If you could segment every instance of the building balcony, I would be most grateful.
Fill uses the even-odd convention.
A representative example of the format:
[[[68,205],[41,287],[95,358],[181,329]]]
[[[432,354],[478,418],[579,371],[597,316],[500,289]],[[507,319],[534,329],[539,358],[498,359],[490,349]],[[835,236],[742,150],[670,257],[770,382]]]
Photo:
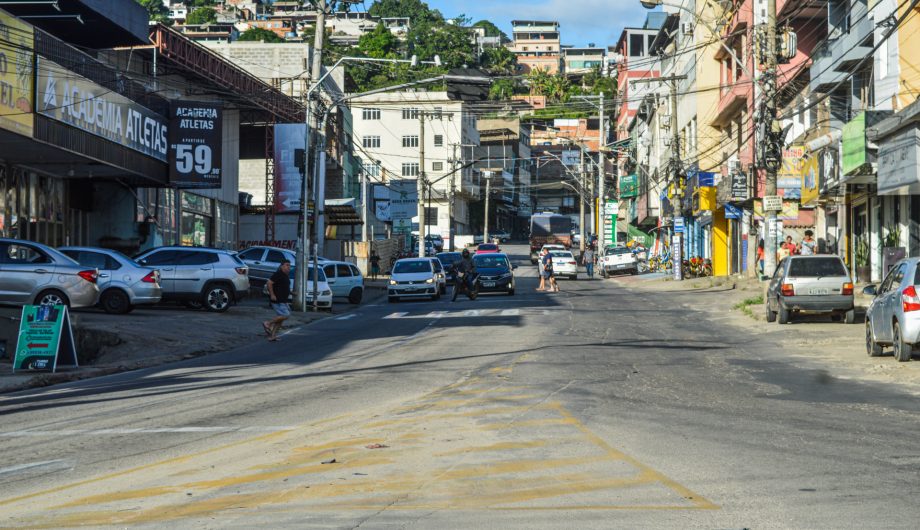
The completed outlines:
[[[873,21],[867,17],[861,17],[848,32],[842,32],[839,28],[832,31],[827,41],[822,45],[816,48],[812,54],[814,62],[811,68],[812,77],[810,87],[813,92],[826,93],[832,90],[839,83],[846,78],[861,61],[872,53]]]
[[[719,127],[723,126],[734,117],[743,109],[748,107],[749,98],[751,98],[753,93],[753,85],[747,76],[743,76],[739,81],[730,85],[722,85],[720,92],[720,98],[716,113],[711,122],[712,125]]]

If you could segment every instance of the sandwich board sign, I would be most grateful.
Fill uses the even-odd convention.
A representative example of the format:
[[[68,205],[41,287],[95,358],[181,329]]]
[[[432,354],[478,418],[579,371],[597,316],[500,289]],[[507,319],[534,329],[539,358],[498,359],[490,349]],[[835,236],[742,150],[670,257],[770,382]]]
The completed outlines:
[[[13,366],[13,370],[50,370],[55,373],[57,366],[78,367],[77,356],[71,324],[67,307],[63,305],[27,305],[23,308]]]

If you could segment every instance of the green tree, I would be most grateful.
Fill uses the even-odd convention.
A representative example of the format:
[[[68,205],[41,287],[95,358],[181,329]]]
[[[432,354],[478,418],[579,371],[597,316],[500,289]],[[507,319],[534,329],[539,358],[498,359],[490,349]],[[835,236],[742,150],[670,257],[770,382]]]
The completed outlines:
[[[419,0],[378,0],[368,9],[369,15],[382,18],[401,17],[409,17],[411,26],[421,23],[444,22],[443,17],[439,11],[430,9],[426,3]]]
[[[217,22],[216,12],[213,8],[207,7],[202,7],[195,10],[188,14],[186,20],[186,24],[195,25]]]
[[[483,68],[494,74],[499,74],[508,75],[513,74],[516,70],[517,65],[516,56],[508,49],[503,46],[496,48],[490,48],[485,50],[480,61]]]
[[[447,24],[421,23],[411,28],[407,39],[410,53],[418,56],[419,60],[433,61],[435,55],[439,56],[444,67],[449,69],[477,64],[477,57],[475,45],[472,41],[469,30],[459,26]]]
[[[498,28],[495,24],[488,20],[481,20],[473,24],[474,27],[481,27],[485,29],[485,35],[488,37],[501,37],[502,41],[506,42],[510,40],[506,34]]]
[[[388,58],[395,57],[401,43],[397,37],[395,36],[381,23],[376,26],[374,30],[361,36],[358,43],[358,51],[368,57],[375,58]]]
[[[558,74],[549,74],[545,69],[536,69],[528,73],[526,77],[526,81],[530,88],[531,95],[538,95],[545,96],[551,102],[565,102],[569,100],[571,96],[577,93],[579,87],[573,87],[570,82],[564,75]]]
[[[188,0],[185,2],[187,7],[191,8],[210,7],[216,5],[216,0]]]
[[[493,82],[490,88],[489,95],[489,100],[506,100],[511,98],[516,92],[516,85],[513,79],[503,78],[502,79],[498,79]]]
[[[162,0],[138,0],[136,1],[147,10],[149,17],[151,21],[169,24],[171,21],[168,16],[168,10]]]
[[[263,41],[267,43],[278,43],[285,42],[285,40],[272,31],[262,28],[252,27],[241,33],[238,39],[240,41]]]

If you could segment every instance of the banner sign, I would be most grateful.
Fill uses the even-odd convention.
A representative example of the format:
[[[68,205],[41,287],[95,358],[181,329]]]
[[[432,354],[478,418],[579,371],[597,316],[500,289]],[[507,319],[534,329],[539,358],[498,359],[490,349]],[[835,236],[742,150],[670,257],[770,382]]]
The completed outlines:
[[[37,92],[42,96],[36,112],[165,162],[168,156],[167,120],[158,114],[123,96],[72,72],[54,62],[39,56],[37,60]]]
[[[59,364],[74,367],[78,366],[76,350],[67,306],[61,305],[25,305],[22,310],[21,319],[13,367],[13,373],[17,370],[50,370],[54,372]]]
[[[298,124],[275,124],[274,129],[274,143],[275,211],[280,213],[289,212],[299,212],[301,208],[301,202],[303,175],[295,157],[298,149],[303,153],[305,149],[306,128],[305,124]]]
[[[638,175],[634,174],[621,176],[619,179],[619,198],[627,198],[636,197],[638,194]]]
[[[170,183],[179,188],[220,188],[222,183],[221,179],[222,151],[222,107],[213,103],[182,101],[174,101],[170,108],[169,137],[169,169]]]
[[[32,26],[0,9],[0,128],[31,137],[33,133],[34,116],[33,111],[33,60],[34,38]]]
[[[672,235],[671,243],[671,259],[673,264],[672,269],[673,275],[673,279],[679,281],[683,280],[682,257],[683,237],[681,233]]]
[[[685,230],[685,223],[683,217],[674,217],[674,229],[675,233],[683,233]]]
[[[805,161],[805,149],[803,145],[793,145],[783,150],[782,166],[777,175],[777,188],[784,190],[784,196],[787,198],[798,198],[801,190],[803,169]]]
[[[417,181],[413,179],[399,179],[390,181],[390,215],[395,227],[399,224],[399,226],[410,226],[412,218],[418,216],[418,199]]]
[[[812,155],[805,163],[803,169],[803,177],[800,197],[802,205],[809,205],[816,202],[819,197],[820,164],[821,158],[818,153],[812,153]]]
[[[742,209],[730,203],[725,203],[724,205],[725,219],[743,219],[743,213]]]
[[[748,183],[747,174],[741,171],[737,171],[730,176],[731,182],[731,199],[735,201],[742,202],[748,200]]]

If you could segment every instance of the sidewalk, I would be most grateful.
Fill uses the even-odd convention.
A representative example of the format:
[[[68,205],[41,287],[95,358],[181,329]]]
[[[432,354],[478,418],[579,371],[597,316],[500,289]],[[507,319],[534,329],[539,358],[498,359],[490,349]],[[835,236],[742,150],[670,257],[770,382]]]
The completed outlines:
[[[872,298],[862,294],[862,284],[856,287],[857,322],[851,325],[831,321],[828,315],[801,315],[789,324],[766,323],[763,303],[746,305],[746,312],[744,302],[760,298],[764,293],[767,284],[756,279],[733,277],[695,278],[678,282],[664,275],[617,276],[613,280],[634,291],[666,296],[671,292],[680,307],[708,314],[708,320],[735,326],[750,334],[752,340],[768,341],[781,346],[790,357],[797,357],[807,362],[820,364],[841,372],[843,377],[916,386],[916,391],[920,394],[920,361],[899,363],[890,356],[890,348],[886,348],[886,355],[879,358],[870,358],[865,351],[864,313]]]
[[[109,315],[97,310],[78,310],[73,315],[75,335],[80,363],[80,369],[55,373],[20,372],[13,375],[11,359],[7,358],[0,359],[0,394],[33,387],[37,387],[149,367],[228,350],[242,345],[266,340],[261,322],[273,316],[264,297],[254,296],[220,314],[165,305],[136,310],[126,315]],[[332,312],[324,311],[316,313],[293,313],[283,329],[288,330],[361,307],[336,300]],[[373,303],[385,294],[384,282],[367,282],[363,304]],[[15,343],[7,346],[12,353]]]

